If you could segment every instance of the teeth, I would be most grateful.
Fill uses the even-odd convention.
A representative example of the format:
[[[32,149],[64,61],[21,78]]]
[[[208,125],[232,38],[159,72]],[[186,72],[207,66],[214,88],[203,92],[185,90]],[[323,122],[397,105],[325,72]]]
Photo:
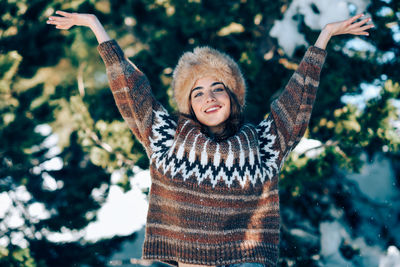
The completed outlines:
[[[219,107],[212,107],[214,108],[207,109],[206,112],[214,111],[215,110],[221,108]]]

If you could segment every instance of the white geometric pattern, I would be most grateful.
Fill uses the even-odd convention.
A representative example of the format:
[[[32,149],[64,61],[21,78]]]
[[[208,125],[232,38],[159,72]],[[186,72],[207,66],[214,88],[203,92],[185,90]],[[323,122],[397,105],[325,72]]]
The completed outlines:
[[[267,176],[270,179],[279,172],[277,163],[279,156],[279,151],[272,149],[277,136],[270,134],[271,120],[264,120],[256,127],[250,124],[245,124],[236,135],[220,142],[213,141],[201,132],[198,127],[193,127],[189,120],[184,121],[176,137],[177,125],[175,121],[171,119],[167,111],[163,107],[159,110],[154,110],[155,115],[152,127],[152,139],[150,136],[150,143],[152,152],[150,161],[155,164],[156,168],[164,174],[170,172],[170,177],[180,176],[185,180],[194,175],[199,184],[208,179],[214,188],[221,179],[229,188],[236,179],[243,189],[248,180],[255,186],[258,178],[263,185]],[[215,147],[214,152],[208,152],[211,144]],[[201,146],[201,150],[196,159],[196,150]],[[225,150],[226,156],[222,154]]]

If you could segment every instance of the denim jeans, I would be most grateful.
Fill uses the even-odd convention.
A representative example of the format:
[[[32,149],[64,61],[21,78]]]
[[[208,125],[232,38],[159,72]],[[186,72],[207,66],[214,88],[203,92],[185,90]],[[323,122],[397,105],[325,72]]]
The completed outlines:
[[[264,264],[258,263],[248,262],[250,263],[241,263],[225,265],[219,266],[220,267],[264,267]]]

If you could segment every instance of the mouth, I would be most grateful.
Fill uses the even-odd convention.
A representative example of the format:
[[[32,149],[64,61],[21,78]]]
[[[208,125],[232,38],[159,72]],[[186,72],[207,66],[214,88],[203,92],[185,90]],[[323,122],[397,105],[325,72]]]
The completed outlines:
[[[217,106],[213,106],[205,110],[205,113],[212,113],[217,111],[222,107],[218,105]]]

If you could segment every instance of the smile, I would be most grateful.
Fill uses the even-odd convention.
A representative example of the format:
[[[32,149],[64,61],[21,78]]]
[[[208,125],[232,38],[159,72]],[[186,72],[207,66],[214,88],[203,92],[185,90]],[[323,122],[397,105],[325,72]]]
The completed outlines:
[[[206,111],[205,109],[205,112],[208,113],[214,112],[220,109],[222,107],[220,106],[214,106],[210,108],[209,107]]]

